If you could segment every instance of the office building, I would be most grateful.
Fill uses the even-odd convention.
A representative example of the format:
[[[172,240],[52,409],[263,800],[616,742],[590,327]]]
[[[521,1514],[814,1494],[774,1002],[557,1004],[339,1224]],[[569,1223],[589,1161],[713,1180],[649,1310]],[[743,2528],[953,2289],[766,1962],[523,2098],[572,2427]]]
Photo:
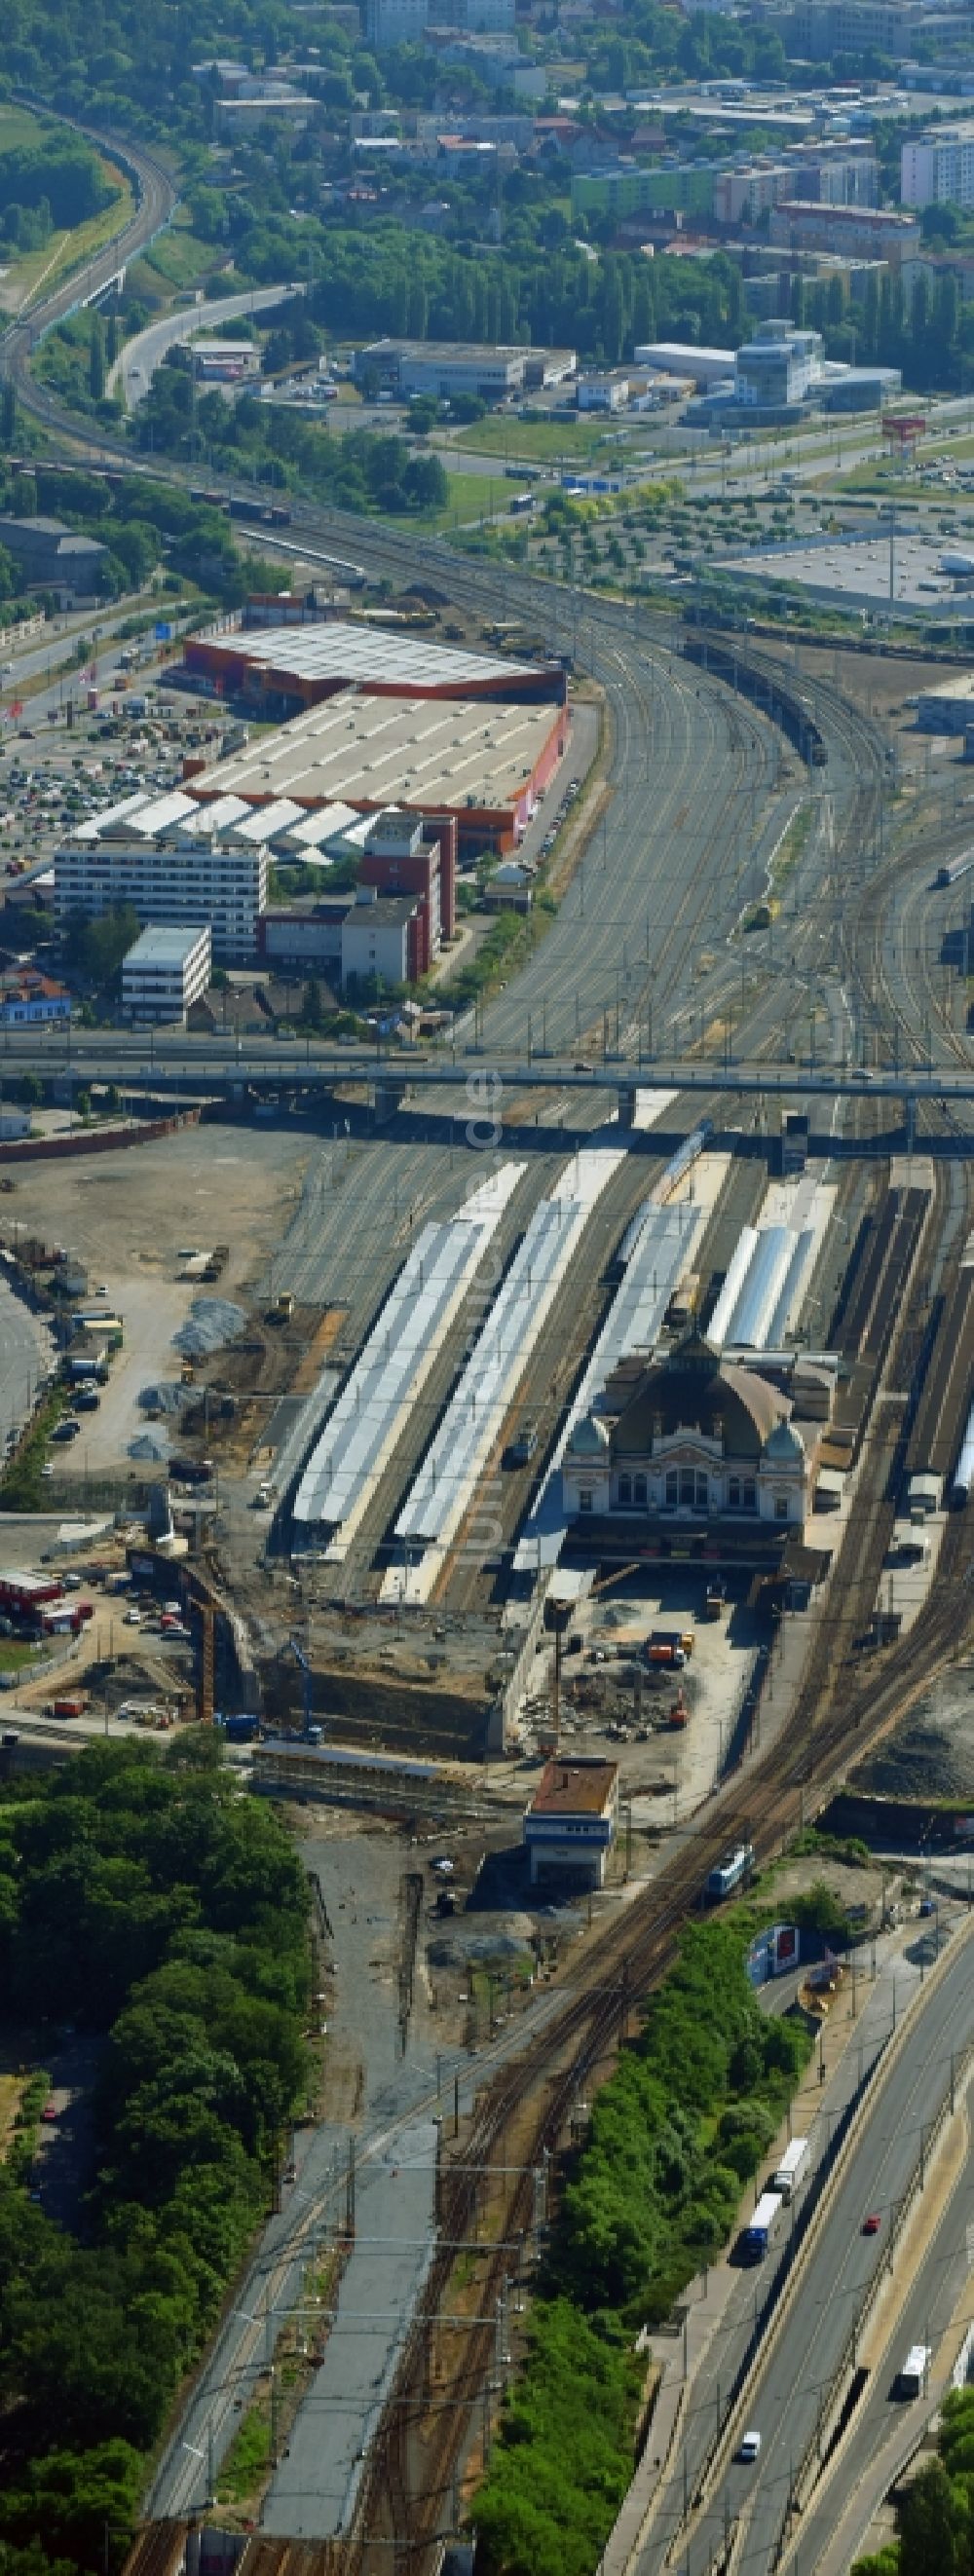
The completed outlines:
[[[814,61],[829,61],[834,55],[874,50],[894,58],[911,54],[928,12],[928,0],[796,0],[791,15],[789,49]]]
[[[122,1014],[137,1022],[185,1022],[189,1008],[207,992],[211,977],[211,934],[209,926],[151,925],[144,930],[124,958],[122,968]]]
[[[738,351],[735,364],[736,400],[741,405],[769,410],[802,403],[820,374],[823,344],[818,332],[794,327],[787,320],[773,318],[763,324],[755,337]]]
[[[214,960],[224,964],[247,964],[255,954],[258,917],[266,907],[268,859],[267,845],[235,830],[211,830],[188,798],[174,800],[190,809],[189,817],[152,825],[153,802],[136,796],[127,812],[117,807],[79,827],[55,854],[55,915],[61,923],[77,912],[94,919],[120,906],[131,905],[144,925],[209,926]],[[159,798],[154,807],[164,815],[167,800]]]

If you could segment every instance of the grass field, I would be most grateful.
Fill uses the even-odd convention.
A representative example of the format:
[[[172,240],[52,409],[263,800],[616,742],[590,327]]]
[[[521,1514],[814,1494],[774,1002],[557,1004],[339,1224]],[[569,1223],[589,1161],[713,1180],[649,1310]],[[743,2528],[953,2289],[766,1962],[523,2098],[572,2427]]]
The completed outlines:
[[[499,517],[506,517],[511,496],[511,488],[496,476],[461,473],[449,476],[449,495],[442,508],[410,515],[407,525],[437,532],[448,531],[457,526],[466,526],[493,513]],[[395,524],[401,526],[402,522],[397,519]]]
[[[35,1652],[31,1644],[22,1641],[5,1639],[0,1641],[0,1671],[18,1671],[37,1663]]]
[[[143,265],[177,291],[194,286],[202,276],[212,269],[220,256],[219,247],[203,242],[194,235],[188,226],[181,226],[178,220],[142,254]],[[233,293],[235,280],[227,279],[226,292]]]
[[[0,153],[38,144],[43,138],[45,127],[30,111],[5,103],[0,106]]]
[[[615,445],[615,432],[607,433],[602,422],[581,420],[577,422],[524,422],[511,417],[493,416],[460,431],[451,443],[471,453],[509,458],[511,462],[554,464],[563,459],[567,465],[624,456],[625,450]]]

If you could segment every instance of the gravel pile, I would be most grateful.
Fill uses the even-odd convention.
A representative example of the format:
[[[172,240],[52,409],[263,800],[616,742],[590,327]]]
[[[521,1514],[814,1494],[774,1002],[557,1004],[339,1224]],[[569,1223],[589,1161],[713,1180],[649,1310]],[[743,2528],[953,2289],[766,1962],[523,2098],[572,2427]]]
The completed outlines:
[[[191,1399],[189,1392],[182,1384],[173,1382],[162,1382],[142,1388],[138,1397],[139,1406],[144,1412],[177,1415]]]
[[[245,1327],[247,1319],[243,1309],[227,1299],[199,1297],[193,1300],[188,1318],[173,1337],[174,1347],[187,1357],[193,1359],[202,1358],[233,1342]]]
[[[952,1703],[938,1705],[939,1694],[932,1697],[850,1777],[850,1784],[856,1791],[879,1796],[923,1800],[934,1796],[969,1801],[974,1794],[974,1706],[969,1696],[962,1712],[956,1706],[958,1683],[953,1678],[948,1686]]]
[[[146,1432],[137,1436],[128,1446],[128,1456],[134,1460],[149,1463],[162,1463],[169,1454],[169,1444],[165,1436]]]

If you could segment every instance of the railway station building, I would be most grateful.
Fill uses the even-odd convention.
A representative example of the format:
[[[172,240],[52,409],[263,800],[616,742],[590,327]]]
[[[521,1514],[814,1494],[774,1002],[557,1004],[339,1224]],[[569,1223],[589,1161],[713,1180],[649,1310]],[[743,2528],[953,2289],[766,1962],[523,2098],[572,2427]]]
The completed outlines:
[[[627,1359],[608,1383],[597,1407],[574,1425],[563,1460],[563,1500],[576,1535],[590,1534],[596,1548],[612,1536],[648,1555],[697,1556],[740,1564],[773,1562],[790,1540],[802,1541],[811,1512],[821,1424],[795,1421],[791,1399],[757,1369],[726,1360],[702,1338],[690,1336],[660,1362]]]

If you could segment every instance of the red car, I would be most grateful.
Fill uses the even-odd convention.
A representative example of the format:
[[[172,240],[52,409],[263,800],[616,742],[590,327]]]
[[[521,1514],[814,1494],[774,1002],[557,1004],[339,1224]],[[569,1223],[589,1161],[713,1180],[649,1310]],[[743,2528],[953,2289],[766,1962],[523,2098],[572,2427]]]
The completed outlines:
[[[58,2117],[58,2110],[55,2102],[48,2102],[43,2108],[41,2116],[44,2122],[54,2122]]]
[[[875,2236],[880,2230],[881,2218],[879,2213],[874,2212],[867,2215],[864,2221],[862,2232],[865,2236]]]

